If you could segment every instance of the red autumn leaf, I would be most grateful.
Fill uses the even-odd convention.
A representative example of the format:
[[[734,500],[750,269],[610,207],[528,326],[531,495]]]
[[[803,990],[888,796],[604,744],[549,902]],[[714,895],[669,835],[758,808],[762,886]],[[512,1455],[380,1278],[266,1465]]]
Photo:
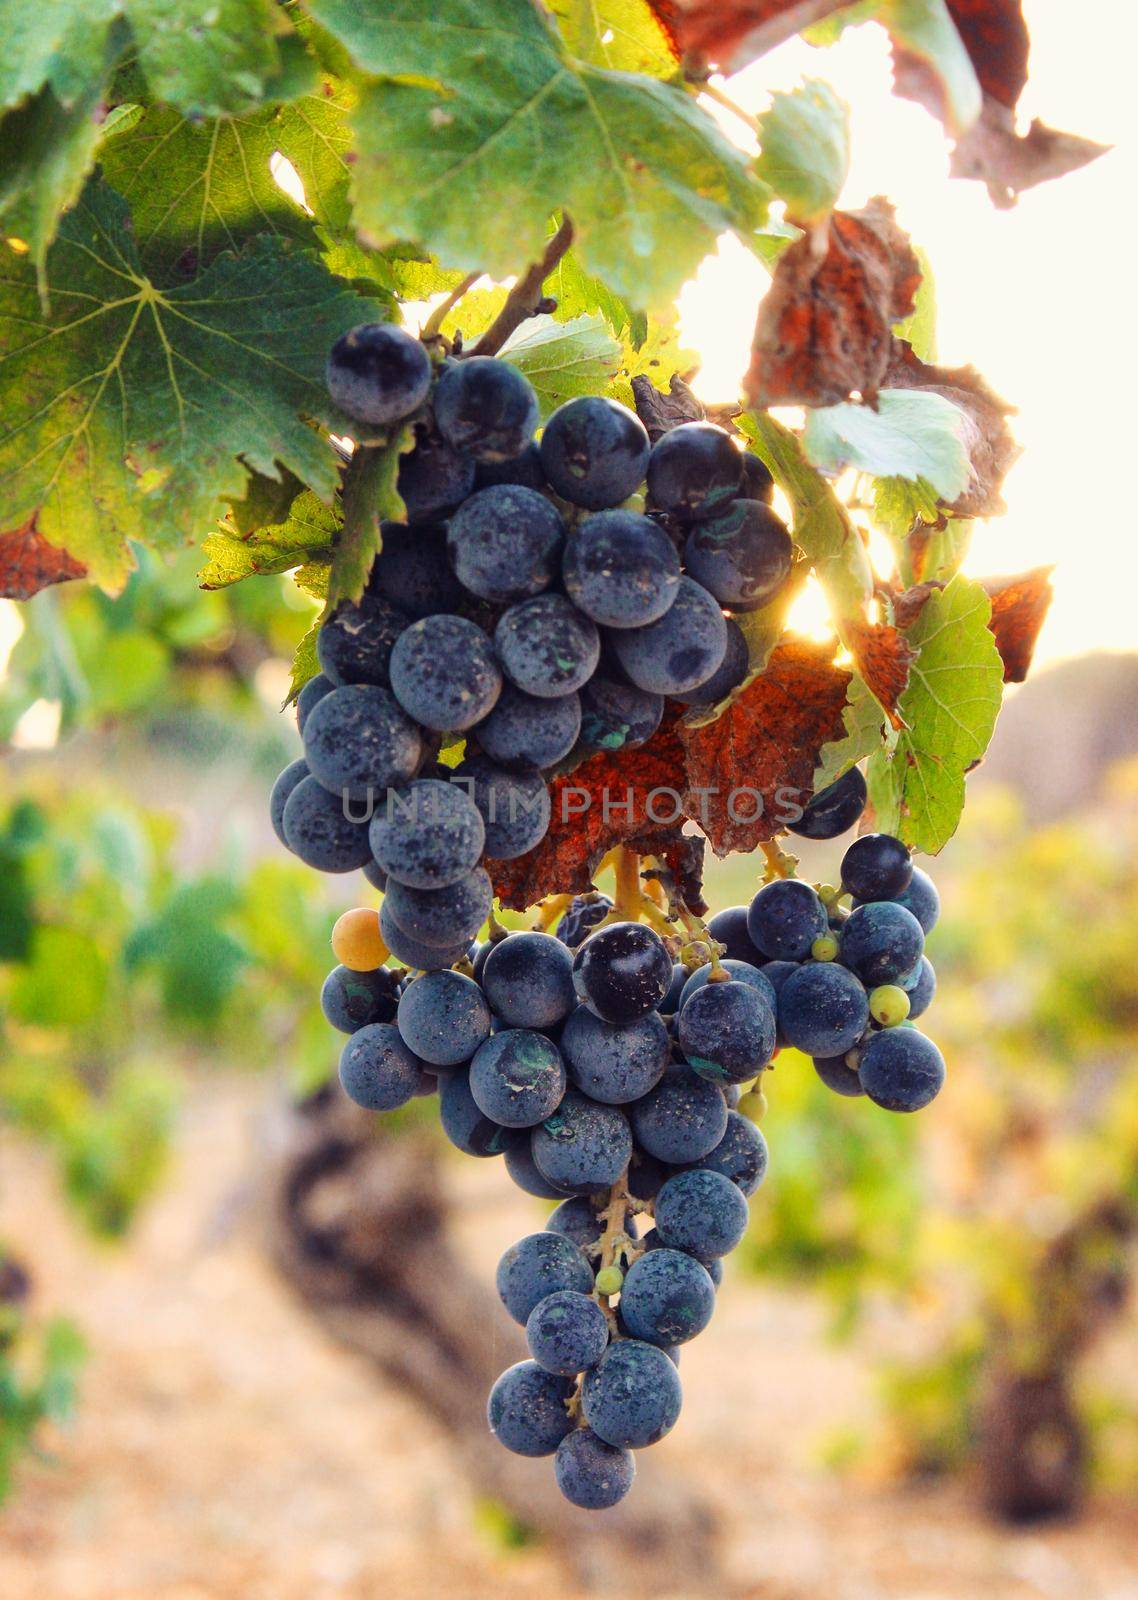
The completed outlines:
[[[0,597],[26,601],[44,588],[54,584],[84,577],[87,569],[64,550],[51,544],[38,533],[32,519],[22,527],[0,535]]]
[[[853,618],[844,618],[842,625],[842,637],[853,658],[858,673],[886,712],[892,725],[897,729],[905,725],[896,707],[908,683],[910,666],[917,653],[897,628],[888,624],[876,624]]]
[[[653,738],[640,748],[614,754],[600,753],[549,785],[553,816],[546,836],[536,848],[516,860],[487,863],[501,905],[522,910],[551,893],[578,893],[587,890],[601,858],[616,845],[635,840],[643,853],[661,853],[673,846],[682,832],[681,804],[685,789],[684,750],[676,735],[676,716],[669,713]]]
[[[965,440],[974,476],[966,490],[949,509],[962,516],[983,517],[999,514],[1006,508],[1000,494],[1005,475],[1020,453],[1006,420],[1015,410],[992,390],[980,374],[970,367],[942,368],[921,361],[905,340],[894,339],[892,357],[881,385],[885,388],[926,389],[944,396],[961,410],[968,422]]]
[[[765,669],[715,722],[696,728],[679,727],[679,737],[686,750],[688,785],[687,812],[707,833],[717,854],[751,850],[781,830],[787,805],[811,790],[813,772],[821,745],[843,736],[842,711],[851,674],[833,664],[831,647],[801,639],[787,639],[775,648]]]
[[[931,593],[943,589],[944,583],[934,580],[918,584],[895,596],[893,605],[894,615],[897,624],[903,631],[908,631],[918,619]]]
[[[1040,567],[1012,577],[981,580],[992,601],[992,616],[990,624],[1004,667],[1004,682],[1020,683],[1026,679],[1037,639],[1052,599],[1051,567]]]
[[[694,63],[709,62],[717,64],[724,72],[735,72],[774,47],[848,3],[848,0],[729,0],[726,4],[721,0],[650,0],[651,7],[668,35],[677,59],[685,57]]]
[[[910,314],[921,278],[920,266],[905,233],[895,223],[892,205],[878,196],[861,212],[834,212],[829,220],[827,249],[819,256],[812,234],[795,241],[780,256],[770,288],[760,304],[749,369],[743,386],[748,399],[757,408],[789,404],[824,406],[845,401],[855,390],[871,401],[886,378],[893,346],[892,324]]]
[[[984,93],[1006,106],[1014,108],[1028,79],[1029,34],[1022,13],[1021,0],[947,0],[947,7],[964,44]]]
[[[1051,128],[1038,119],[1033,120],[1027,133],[1021,136],[1016,129],[1014,111],[993,99],[985,98],[981,117],[955,145],[949,166],[952,176],[984,181],[994,204],[1004,210],[1014,205],[1020,192],[1083,167],[1108,152],[1109,148],[1083,137]]]

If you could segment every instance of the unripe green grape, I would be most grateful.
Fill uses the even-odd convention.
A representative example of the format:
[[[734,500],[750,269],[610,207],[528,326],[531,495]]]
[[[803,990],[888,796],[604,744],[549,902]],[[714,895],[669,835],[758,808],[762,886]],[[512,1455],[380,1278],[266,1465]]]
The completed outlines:
[[[810,954],[814,960],[824,962],[831,962],[836,959],[839,951],[839,941],[831,932],[819,936],[812,942]]]
[[[599,1294],[606,1296],[610,1296],[620,1292],[624,1279],[623,1271],[617,1265],[610,1265],[600,1269],[596,1274],[595,1285]]]
[[[740,1097],[737,1108],[740,1114],[757,1124],[761,1122],[768,1110],[767,1098],[762,1090],[753,1089]]]
[[[908,1015],[910,1008],[909,995],[897,985],[880,985],[872,991],[870,997],[870,1011],[873,1018],[883,1027],[894,1027],[904,1022]]]

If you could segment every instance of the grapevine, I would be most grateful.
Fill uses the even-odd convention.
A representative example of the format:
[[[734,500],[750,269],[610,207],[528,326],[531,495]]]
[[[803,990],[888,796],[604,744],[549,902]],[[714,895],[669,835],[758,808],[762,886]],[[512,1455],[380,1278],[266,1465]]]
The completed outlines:
[[[383,901],[351,907],[336,923],[322,1009],[344,1041],[339,1080],[350,1099],[376,1113],[435,1095],[443,1134],[470,1157],[501,1157],[515,1184],[558,1208],[499,1265],[498,1292],[532,1352],[493,1386],[488,1423],[508,1450],[553,1458],[559,1488],[579,1507],[608,1508],[631,1489],[635,1451],[661,1440],[680,1416],[680,1347],[703,1329],[767,1165],[764,1086],[782,1048],[804,1051],[828,1088],[898,1114],[924,1109],[943,1087],[946,1063],[920,1024],[937,983],[923,946],[939,910],[933,881],[912,859],[948,842],[996,722],[1003,684],[1025,676],[1050,593],[1045,571],[983,583],[959,571],[972,521],[999,512],[1002,479],[1016,452],[1007,406],[973,370],[936,364],[928,271],[885,200],[840,208],[849,157],[847,114],[826,85],[811,81],[752,116],[720,80],[793,32],[801,8],[654,4],[545,8],[531,0],[274,4],[247,0],[180,31],[155,0],[122,0],[99,17],[8,18],[17,46],[0,79],[4,272],[0,294],[0,590],[17,598],[82,577],[118,594],[142,548],[204,541],[203,588],[286,574],[319,610],[294,659],[290,694],[304,751],[276,779],[268,810],[280,844],[318,872],[361,873]],[[1016,7],[994,28],[984,6],[839,6],[808,8],[826,39],[872,18],[888,30],[899,88],[945,121],[957,175],[982,179],[998,204],[1101,153],[1075,136],[1013,128],[1027,50]],[[740,397],[707,408],[694,396],[673,300],[724,232],[770,267]],[[709,913],[701,885],[705,845],[761,861],[753,899]],[[802,878],[787,836],[832,841],[852,831],[835,885]],[[804,640],[790,624],[805,583],[823,593],[834,637]]]

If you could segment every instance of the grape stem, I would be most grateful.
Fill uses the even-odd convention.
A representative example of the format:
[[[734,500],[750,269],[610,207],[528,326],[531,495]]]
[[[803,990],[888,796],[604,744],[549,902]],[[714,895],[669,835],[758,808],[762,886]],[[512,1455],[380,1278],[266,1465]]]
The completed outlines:
[[[798,858],[783,850],[775,839],[760,842],[760,847],[766,863],[764,881],[769,882],[775,879],[795,878]]]
[[[439,337],[445,319],[483,274],[475,271],[465,277],[430,314],[420,333],[420,339],[424,342]]]
[[[757,138],[759,133],[759,123],[758,118],[749,113],[723,90],[709,80],[704,80],[697,85],[699,94],[704,95],[728,111],[749,128]]]
[[[497,354],[520,325],[535,314],[542,299],[542,288],[545,280],[558,264],[570,246],[574,231],[570,218],[566,215],[556,233],[550,238],[540,259],[528,268],[513,285],[500,312],[473,347],[470,354],[484,356]]]
[[[615,891],[613,908],[615,920],[639,921],[642,907],[642,897],[640,879],[640,858],[637,853],[626,848],[620,848],[615,865]]]

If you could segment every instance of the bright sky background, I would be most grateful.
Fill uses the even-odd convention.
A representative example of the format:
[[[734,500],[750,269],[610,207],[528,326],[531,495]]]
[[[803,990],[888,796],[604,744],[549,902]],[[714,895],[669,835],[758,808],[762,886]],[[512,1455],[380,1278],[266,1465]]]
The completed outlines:
[[[946,364],[974,364],[1019,411],[1012,424],[1024,452],[1006,480],[1007,515],[976,529],[966,571],[985,575],[1056,562],[1055,601],[1041,640],[1037,662],[1093,649],[1138,647],[1138,518],[1129,477],[1135,447],[1133,253],[1138,246],[1135,63],[1138,59],[1138,8],[1126,0],[1024,0],[1032,36],[1031,75],[1020,113],[1117,147],[1088,168],[1025,193],[1013,211],[996,211],[981,184],[948,179],[948,146],[938,124],[920,107],[893,97],[885,33],[874,25],[851,29],[837,46],[818,51],[796,39],[733,78],[729,93],[749,111],[764,110],[770,90],[792,88],[805,76],[825,77],[848,102],[852,112],[852,170],[841,203],[854,208],[879,192],[896,202],[899,221],[931,258],[937,287],[939,359]],[[733,398],[746,365],[755,304],[769,280],[743,248],[727,240],[681,300],[683,341],[704,357],[697,392],[711,400]],[[734,138],[741,125],[724,113],[723,127]]]
[[[1024,0],[1032,36],[1031,77],[1020,105],[1025,124],[1033,116],[1117,148],[1090,167],[1026,193],[1013,211],[995,210],[981,184],[948,179],[948,147],[939,124],[920,107],[892,96],[887,38],[874,25],[851,29],[837,46],[818,51],[795,39],[732,79],[729,92],[749,112],[763,110],[771,90],[792,88],[805,76],[825,77],[852,107],[852,171],[841,203],[854,208],[878,192],[895,201],[900,222],[930,257],[937,281],[939,359],[948,365],[972,363],[1019,411],[1012,424],[1024,452],[1006,481],[1007,515],[976,531],[966,570],[985,575],[1056,562],[1056,597],[1040,643],[1036,662],[1103,648],[1137,647],[1138,522],[1132,485],[1135,363],[1133,291],[1138,185],[1134,70],[1138,55],[1138,21],[1133,0]],[[703,357],[697,392],[716,401],[735,398],[747,360],[757,302],[769,279],[741,244],[727,239],[680,298],[682,342]],[[0,671],[20,627],[16,606],[0,601]],[[724,130],[745,142],[743,124],[721,112]]]

